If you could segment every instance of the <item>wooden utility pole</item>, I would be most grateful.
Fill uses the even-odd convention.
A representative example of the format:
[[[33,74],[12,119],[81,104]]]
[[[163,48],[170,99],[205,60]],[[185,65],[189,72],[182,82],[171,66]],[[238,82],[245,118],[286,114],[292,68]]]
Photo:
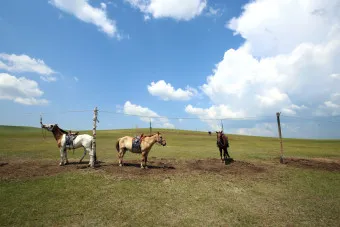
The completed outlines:
[[[149,128],[150,134],[151,136],[152,130],[151,117],[150,119],[150,124]]]
[[[92,149],[94,157],[94,162],[97,162],[96,149],[96,133],[97,121],[99,124],[98,118],[97,120],[98,114],[98,110],[96,106],[94,110],[93,125],[93,136]]]
[[[278,111],[276,114],[277,116],[278,130],[280,141],[280,163],[283,163],[283,151],[282,136],[281,130],[280,119],[280,114]]]
[[[45,141],[45,136],[44,131],[42,127],[43,127],[42,118],[42,114],[40,114],[40,123],[42,135],[42,136]]]

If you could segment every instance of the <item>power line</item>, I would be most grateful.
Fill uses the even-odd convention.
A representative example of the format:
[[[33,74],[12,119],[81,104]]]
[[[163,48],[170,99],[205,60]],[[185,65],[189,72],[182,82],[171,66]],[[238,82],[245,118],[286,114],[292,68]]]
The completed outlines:
[[[28,112],[27,112],[23,114],[30,115],[35,115],[39,114],[42,115],[57,114],[73,113],[86,112],[93,112],[93,110],[68,110],[70,111],[66,111],[50,112],[38,112],[40,113]]]
[[[159,116],[141,115],[125,113],[115,112],[111,111],[99,110],[99,112],[106,113],[114,114],[119,115],[132,116],[144,118],[164,119],[181,120],[179,119],[188,120],[214,120],[218,121],[223,120],[249,120],[263,118],[276,118],[273,116],[269,116],[253,117],[249,117],[235,118],[231,117],[227,118],[213,118],[195,117],[173,117]]]
[[[313,121],[325,122],[334,123],[340,123],[340,121],[334,121],[326,119],[321,119],[311,118],[298,116],[294,116],[280,115],[286,117],[286,118],[301,119]]]
[[[98,112],[103,113],[118,115],[131,116],[143,118],[154,119],[159,119],[180,120],[194,120],[213,121],[234,120],[240,120],[238,121],[247,120],[262,120],[268,118],[270,118],[275,119],[275,115],[271,116],[258,116],[240,117],[236,117],[214,118],[210,118],[201,116],[197,117],[171,117],[155,115],[154,116],[146,115],[131,114],[122,112],[118,112],[105,110],[98,110]],[[44,115],[57,114],[76,113],[93,112],[93,110],[65,110],[67,111],[49,112],[43,112],[39,113],[29,112],[23,114],[27,115]],[[318,119],[309,117],[293,116],[291,116],[282,114],[280,115],[286,118],[299,119],[301,119],[313,121],[325,122],[336,123],[340,123],[340,121],[329,120],[327,119]],[[340,116],[336,116],[332,118],[339,117],[340,117]]]

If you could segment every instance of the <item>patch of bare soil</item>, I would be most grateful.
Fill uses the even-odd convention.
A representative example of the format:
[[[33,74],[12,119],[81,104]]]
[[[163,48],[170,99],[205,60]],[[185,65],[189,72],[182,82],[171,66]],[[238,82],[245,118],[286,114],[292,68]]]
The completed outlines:
[[[302,168],[315,169],[322,170],[331,171],[335,172],[340,171],[340,160],[324,159],[318,158],[312,159],[292,158],[284,158],[284,164],[291,166]]]
[[[202,171],[207,172],[223,173],[228,174],[248,174],[265,172],[267,170],[262,166],[258,166],[254,164],[246,162],[240,161],[236,161],[232,159],[229,159],[225,164],[221,163],[220,159],[202,159],[204,160],[199,160],[187,162],[188,166],[189,169]]]
[[[58,165],[58,162],[48,161],[24,161],[21,160],[17,161],[0,161],[0,180],[12,179],[21,178],[31,178],[45,176],[50,176],[65,172],[76,170],[80,168],[86,168],[87,166],[84,161],[82,164],[69,163],[69,165],[62,167]]]
[[[166,176],[177,174],[199,174],[210,173],[224,175],[249,175],[261,173],[267,171],[266,167],[262,165],[260,166],[250,163],[241,161],[229,160],[225,163],[222,163],[220,159],[209,159],[195,160],[181,161],[173,159],[160,159],[152,158],[148,162],[148,169],[141,169],[139,160],[131,160],[125,162],[123,167],[119,167],[117,163],[111,163],[101,162],[97,163],[94,171],[103,172],[115,177],[130,178]],[[31,178],[55,175],[61,173],[73,171],[81,171],[81,169],[89,169],[87,161],[80,164],[75,162],[71,162],[67,165],[63,166],[59,166],[57,162],[47,161],[9,161],[7,162],[0,162],[0,180],[23,178]]]
[[[183,175],[202,174],[215,174],[231,176],[260,177],[259,174],[268,172],[272,166],[258,163],[255,164],[247,162],[229,159],[226,163],[222,163],[220,159],[207,159],[182,161],[174,159],[159,159],[151,157],[148,163],[148,169],[140,169],[140,160],[130,160],[125,162],[123,167],[119,167],[117,163],[98,162],[93,171],[103,172],[114,177],[125,178],[153,177],[175,175],[179,174]],[[62,173],[74,171],[80,171],[83,169],[90,169],[85,161],[81,163],[71,162],[67,165],[63,166],[59,166],[57,161],[48,161],[44,160],[34,161],[10,160],[12,161],[0,161],[0,180],[13,179],[26,179],[38,177],[50,176]],[[328,159],[313,159],[291,158],[284,158],[284,164],[295,167],[331,171],[340,171],[340,160]]]

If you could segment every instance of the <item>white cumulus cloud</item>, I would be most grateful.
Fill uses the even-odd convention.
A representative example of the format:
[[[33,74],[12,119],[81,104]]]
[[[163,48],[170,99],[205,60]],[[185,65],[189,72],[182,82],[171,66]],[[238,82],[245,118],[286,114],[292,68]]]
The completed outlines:
[[[11,100],[17,103],[28,105],[43,105],[48,104],[48,100],[44,99],[38,99],[43,95],[43,91],[39,89],[37,82],[27,79],[24,77],[20,77],[18,78],[9,74],[5,73],[0,73],[0,99],[7,100]]]
[[[244,10],[241,16],[232,18],[226,25],[229,28],[234,31],[234,34],[241,35],[245,40],[251,54],[255,56],[274,56],[280,54],[289,54],[299,45],[303,43],[310,44],[322,44],[334,39],[334,35],[339,32],[340,10],[340,5],[339,0],[319,0],[307,1],[303,0],[287,1],[259,0],[249,2],[243,8]]]
[[[106,4],[102,2],[103,3],[100,3],[101,8],[104,10],[106,10],[107,6]]]
[[[214,105],[209,108],[200,108],[194,107],[190,104],[185,107],[185,112],[189,113],[190,114],[195,115],[202,121],[208,124],[214,130],[219,130],[222,128],[221,127],[219,119],[223,119],[228,118],[234,119],[239,118],[244,116],[244,114],[241,109],[239,112],[235,112],[231,110],[231,109],[228,105],[222,104],[218,105]]]
[[[124,0],[130,3],[134,7],[139,9],[142,12],[148,15],[150,15],[154,18],[172,18],[176,20],[181,20],[188,21],[201,14],[207,5],[207,0],[184,0],[186,1],[180,0]]]
[[[207,77],[206,83],[201,86],[202,91],[209,97],[212,103],[212,107],[199,111],[206,114],[213,109],[218,108],[222,105],[228,106],[228,112],[241,117],[274,115],[278,110],[287,115],[317,115],[330,116],[339,115],[340,108],[338,100],[334,98],[340,91],[340,81],[338,77],[340,70],[340,65],[337,61],[340,57],[340,10],[340,4],[339,0],[317,1],[286,1],[256,0],[246,5],[241,15],[232,19],[227,23],[227,27],[233,30],[236,35],[240,35],[246,40],[239,48],[227,50],[222,59],[216,66],[212,74]],[[248,132],[261,132],[254,129]],[[199,116],[197,112],[190,112]],[[261,126],[256,124],[255,129]]]
[[[262,135],[260,136],[274,137],[278,136],[278,132],[277,127],[275,123],[265,123],[261,124],[256,124],[254,127],[250,128],[240,128],[234,131],[233,133],[243,135],[255,136]]]
[[[146,107],[143,107],[139,105],[133,104],[129,101],[126,101],[124,105],[123,110],[125,114],[141,116],[147,116],[145,117],[140,117],[141,120],[145,122],[149,122],[151,119],[152,125],[153,127],[172,128],[174,128],[174,125],[170,123],[169,119],[165,117],[164,118],[159,115],[155,112]]]
[[[100,3],[101,7],[97,8],[90,5],[88,0],[50,0],[49,2],[54,6],[59,9],[67,13],[71,14],[80,20],[84,22],[93,24],[99,28],[99,30],[105,33],[111,37],[117,37],[119,40],[121,37],[118,32],[117,26],[115,21],[109,18],[106,11],[106,3]]]
[[[160,97],[161,99],[166,101],[171,100],[175,100],[184,101],[189,100],[197,94],[197,90],[188,86],[185,90],[184,90],[180,88],[176,89],[169,83],[167,83],[163,80],[159,80],[157,83],[153,82],[149,85],[147,86],[148,90],[151,95]]]
[[[1,53],[0,54],[0,68],[9,72],[15,72],[19,73],[30,72],[40,74],[41,79],[51,82],[52,81],[56,81],[56,77],[52,76],[55,72],[48,66],[47,66],[43,60],[39,59],[32,58],[24,54],[20,55]]]

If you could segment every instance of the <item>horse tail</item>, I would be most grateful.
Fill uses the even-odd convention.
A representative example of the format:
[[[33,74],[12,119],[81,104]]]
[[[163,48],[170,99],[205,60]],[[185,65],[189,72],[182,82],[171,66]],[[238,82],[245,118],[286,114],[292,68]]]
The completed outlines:
[[[118,139],[116,143],[116,149],[118,153],[120,150],[120,146],[119,145],[120,139]]]

